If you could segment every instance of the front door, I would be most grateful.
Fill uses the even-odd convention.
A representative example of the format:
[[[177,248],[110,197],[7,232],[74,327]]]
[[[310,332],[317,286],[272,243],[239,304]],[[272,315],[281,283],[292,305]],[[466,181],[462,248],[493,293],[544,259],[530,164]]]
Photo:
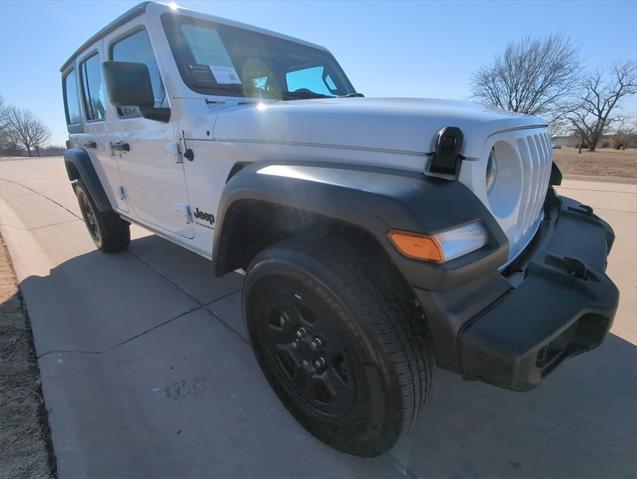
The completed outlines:
[[[186,238],[193,238],[195,234],[188,202],[182,159],[179,153],[177,139],[173,124],[143,118],[137,107],[115,108],[116,116],[109,129],[109,148],[118,157],[119,171],[123,182],[124,194],[132,208],[133,218],[155,229],[159,232],[174,233]],[[169,107],[165,89],[147,33],[143,25],[128,25],[125,32],[119,31],[109,36],[105,42],[109,60],[144,63],[148,66],[155,98],[155,107]]]
[[[177,150],[177,143],[173,140],[172,130],[157,122],[141,118],[130,120],[125,131],[111,135],[111,147],[119,156],[119,170],[123,181],[124,193],[132,207],[138,220],[160,230],[166,230],[187,238],[194,238],[194,231],[188,203],[183,168]]]

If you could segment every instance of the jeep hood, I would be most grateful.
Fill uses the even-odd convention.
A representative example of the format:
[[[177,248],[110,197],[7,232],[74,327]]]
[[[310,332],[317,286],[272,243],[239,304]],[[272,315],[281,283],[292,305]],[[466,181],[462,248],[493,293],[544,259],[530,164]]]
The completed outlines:
[[[461,152],[465,157],[476,158],[480,156],[483,143],[488,136],[499,131],[530,127],[546,126],[546,122],[540,118],[491,109],[469,102],[449,100],[398,98],[334,98],[290,101],[270,101],[262,103],[230,107],[219,114],[214,127],[214,140],[231,142],[236,141],[361,149],[421,155],[433,150],[435,138],[439,130],[447,126],[457,126],[463,131],[464,140]]]

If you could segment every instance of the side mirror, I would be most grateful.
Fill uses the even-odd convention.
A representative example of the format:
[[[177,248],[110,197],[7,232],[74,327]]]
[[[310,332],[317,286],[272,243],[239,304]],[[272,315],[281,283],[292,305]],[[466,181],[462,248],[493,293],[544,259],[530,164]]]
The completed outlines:
[[[142,63],[110,61],[105,61],[102,65],[107,90],[112,104],[119,107],[128,106],[138,106],[143,117],[155,120],[167,122],[170,117],[170,108],[154,108],[155,101],[148,67]]]

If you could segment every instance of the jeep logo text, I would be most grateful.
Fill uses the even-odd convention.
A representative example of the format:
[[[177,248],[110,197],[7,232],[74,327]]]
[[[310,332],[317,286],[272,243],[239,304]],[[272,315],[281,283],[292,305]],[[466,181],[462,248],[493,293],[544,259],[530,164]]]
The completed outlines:
[[[215,219],[213,214],[208,213],[203,211],[200,211],[197,207],[194,212],[193,215],[196,219],[199,219],[210,223],[211,225],[214,224]]]

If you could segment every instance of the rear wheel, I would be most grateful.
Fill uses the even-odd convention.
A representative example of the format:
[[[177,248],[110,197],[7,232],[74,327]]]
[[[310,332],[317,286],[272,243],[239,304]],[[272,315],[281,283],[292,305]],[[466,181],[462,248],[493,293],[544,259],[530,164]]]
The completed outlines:
[[[429,348],[422,319],[411,292],[400,275],[390,263],[379,260],[359,245],[330,236],[317,240],[292,239],[271,247],[257,255],[248,269],[244,290],[244,310],[253,347],[258,361],[271,386],[287,408],[306,429],[328,445],[353,455],[376,456],[392,447],[404,428],[412,424],[426,399],[430,383],[431,368]]]
[[[84,185],[79,181],[75,186],[75,190],[80,210],[89,233],[97,248],[105,252],[109,253],[121,251],[126,249],[130,242],[130,230],[129,223],[123,220],[115,212],[100,212],[97,208],[93,199]]]

